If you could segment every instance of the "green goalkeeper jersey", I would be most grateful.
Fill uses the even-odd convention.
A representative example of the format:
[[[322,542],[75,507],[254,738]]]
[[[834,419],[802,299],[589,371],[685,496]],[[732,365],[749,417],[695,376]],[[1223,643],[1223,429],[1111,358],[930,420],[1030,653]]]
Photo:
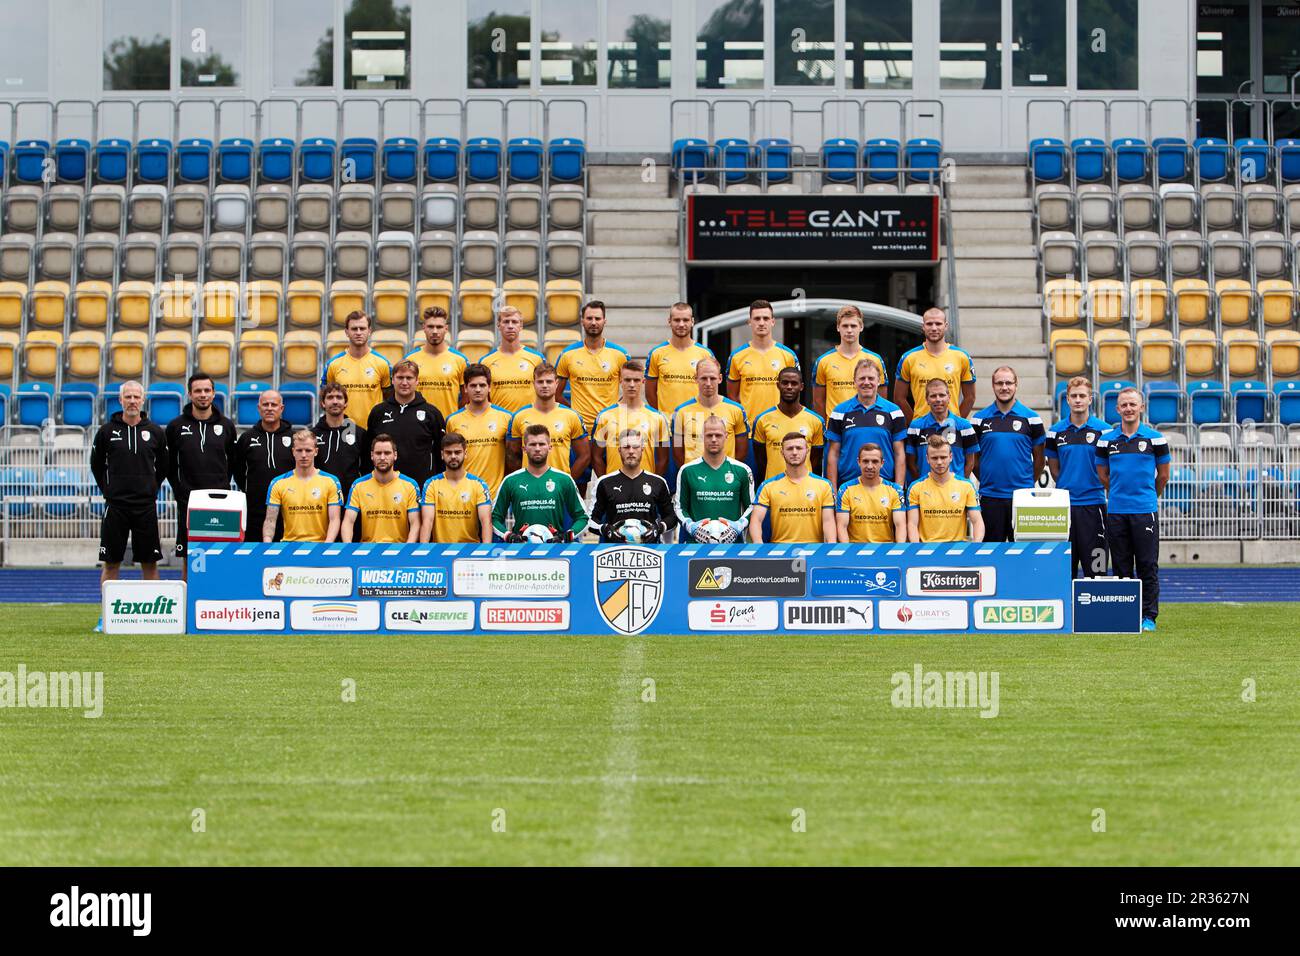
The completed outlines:
[[[501,535],[507,534],[507,516],[513,516],[513,530],[520,530],[532,524],[549,526],[561,532],[568,530],[577,535],[587,526],[588,518],[575,483],[569,475],[552,468],[535,477],[524,467],[503,478],[492,512],[493,527]]]
[[[751,471],[744,463],[727,456],[718,468],[712,468],[704,458],[695,459],[683,466],[678,473],[677,490],[674,501],[679,519],[683,524],[717,518],[735,522],[747,520],[754,501],[754,483]]]

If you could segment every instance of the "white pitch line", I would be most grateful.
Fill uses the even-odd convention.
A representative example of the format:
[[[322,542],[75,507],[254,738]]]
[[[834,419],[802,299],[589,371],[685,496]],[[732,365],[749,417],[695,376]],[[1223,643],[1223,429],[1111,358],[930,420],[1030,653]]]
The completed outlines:
[[[632,805],[638,760],[638,736],[641,708],[645,705],[640,698],[644,653],[644,638],[627,637],[611,709],[611,739],[601,782],[601,795],[598,809],[594,849],[588,861],[591,865],[606,866],[629,865],[628,844],[631,833]]]

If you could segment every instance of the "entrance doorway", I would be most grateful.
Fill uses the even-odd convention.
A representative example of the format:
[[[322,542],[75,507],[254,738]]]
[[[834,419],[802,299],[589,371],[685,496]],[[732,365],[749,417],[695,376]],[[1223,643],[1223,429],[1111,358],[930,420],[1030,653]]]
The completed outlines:
[[[1300,137],[1300,0],[1212,0],[1198,3],[1196,58],[1199,132],[1201,136],[1265,137],[1271,133],[1275,138]]]

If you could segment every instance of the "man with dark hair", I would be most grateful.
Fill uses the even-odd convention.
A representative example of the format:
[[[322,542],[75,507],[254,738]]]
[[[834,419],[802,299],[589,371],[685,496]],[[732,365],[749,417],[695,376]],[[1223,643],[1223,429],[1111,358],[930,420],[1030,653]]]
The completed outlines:
[[[924,478],[928,472],[928,455],[924,450],[930,435],[938,434],[948,442],[953,451],[952,472],[959,477],[965,477],[977,464],[979,452],[979,439],[972,424],[965,419],[951,413],[949,385],[943,379],[930,379],[924,393],[930,412],[913,420],[907,430],[905,441],[907,472],[912,479]]]
[[[373,408],[367,423],[367,432],[371,434],[386,433],[394,439],[402,472],[420,486],[438,469],[438,451],[445,429],[445,422],[440,411],[426,400],[417,390],[420,371],[415,362],[405,358],[392,368],[393,395]]]
[[[620,460],[618,469],[601,476],[595,483],[592,521],[599,526],[600,539],[604,542],[660,542],[677,523],[672,495],[665,480],[659,475],[644,469],[644,437],[638,430],[626,429],[616,437],[616,444]],[[639,521],[644,530],[643,536],[629,536],[625,522]]]
[[[233,469],[236,486],[246,495],[248,520],[246,537],[253,540],[262,540],[262,526],[267,514],[268,491],[274,479],[296,467],[292,447],[293,426],[282,418],[284,403],[278,391],[269,390],[259,395],[258,406],[260,420],[241,435],[236,443]],[[275,534],[270,540],[278,540],[283,532],[282,524],[274,528]]]
[[[140,382],[128,381],[118,390],[123,410],[116,413],[96,432],[91,451],[91,472],[106,504],[101,526],[99,557],[102,563],[101,583],[118,578],[129,536],[144,580],[158,580],[157,563],[162,557],[156,502],[159,490],[168,470],[168,454],[164,429],[150,421],[142,411],[145,394]],[[102,631],[102,617],[94,631]]]
[[[908,489],[908,537],[910,542],[953,542],[966,541],[981,542],[987,540],[980,501],[971,482],[951,473],[952,449],[943,436],[935,434],[927,439],[925,447],[929,465],[926,477],[912,483]]]
[[[729,357],[725,374],[728,397],[742,405],[748,422],[753,422],[759,414],[777,404],[780,397],[776,382],[782,369],[799,365],[797,357],[791,349],[773,339],[775,321],[773,309],[768,301],[760,299],[750,303],[749,312],[750,342],[734,350]]]
[[[605,339],[606,318],[604,302],[593,300],[584,305],[581,314],[583,338],[562,351],[556,363],[558,380],[557,395],[562,395],[567,384],[570,388],[571,405],[582,421],[584,431],[590,434],[600,411],[618,401],[620,369],[630,356],[624,348]],[[580,470],[577,475],[581,481],[582,474]]]
[[[886,386],[888,380],[883,360],[879,354],[863,348],[859,342],[864,326],[864,320],[861,310],[856,305],[846,304],[837,311],[836,328],[841,340],[837,346],[818,357],[813,366],[813,396],[812,407],[815,413],[825,417],[838,405],[856,396],[855,369],[862,358],[872,359],[880,370],[880,387]]]
[[[671,431],[667,420],[659,410],[646,404],[643,394],[644,371],[642,364],[634,360],[625,363],[619,374],[620,401],[599,412],[591,438],[599,450],[594,452],[596,472],[607,474],[619,470],[622,464],[620,445],[620,436],[630,428],[642,436],[643,466],[647,471],[666,476],[671,442]]]
[[[1000,366],[991,376],[995,402],[969,419],[981,441],[979,458],[971,472],[980,481],[979,496],[987,543],[1013,541],[1012,510],[1014,491],[1034,487],[1044,467],[1046,433],[1041,417],[1017,400],[1018,378],[1011,366]]]
[[[491,496],[485,481],[465,469],[467,440],[457,432],[448,432],[441,440],[441,455],[445,469],[424,483],[421,496],[421,541],[447,543],[492,543]]]
[[[510,412],[490,402],[492,378],[490,370],[483,364],[470,364],[465,371],[463,391],[467,404],[447,418],[446,428],[463,436],[467,445],[465,464],[466,470],[482,479],[487,485],[492,495],[496,495],[506,472],[506,453],[512,416]]]
[[[374,468],[371,474],[357,481],[353,486],[342,522],[341,541],[352,543],[359,522],[361,542],[394,543],[412,543],[418,541],[420,530],[420,488],[412,479],[397,470],[397,450],[394,438],[384,433],[378,433],[371,439],[370,454]]]
[[[810,447],[810,469],[813,474],[820,474],[825,436],[825,422],[821,416],[802,405],[800,400],[804,384],[802,372],[798,367],[789,367],[781,370],[778,376],[778,389],[780,400],[777,405],[762,412],[754,421],[751,433],[756,472],[765,480],[777,476],[783,469],[781,447],[785,434],[797,432],[807,437]]]
[[[785,465],[783,473],[762,483],[759,488],[756,502],[749,518],[749,540],[753,543],[763,543],[763,521],[771,514],[771,543],[835,543],[837,539],[835,512],[835,495],[830,483],[820,476],[810,474],[808,466],[809,444],[807,438],[798,432],[790,432],[782,438],[781,450]]]
[[[418,389],[425,399],[440,411],[445,420],[462,404],[462,389],[464,372],[469,363],[465,355],[451,346],[449,340],[449,322],[447,312],[439,306],[429,306],[423,312],[422,327],[426,340],[424,345],[405,356],[406,360],[414,362],[419,370]]]
[[[551,540],[569,542],[587,526],[588,518],[576,485],[569,474],[551,467],[548,462],[551,452],[550,430],[543,424],[530,424],[523,432],[524,467],[506,475],[492,511],[493,529],[508,542],[517,543],[525,540],[523,532],[528,526],[539,525],[550,529]]]
[[[367,449],[367,431],[346,416],[347,394],[341,385],[333,383],[324,387],[321,392],[322,415],[312,429],[316,436],[318,452],[316,464],[322,470],[335,476],[339,480],[345,502],[352,485],[360,475],[362,461]]]
[[[349,343],[347,349],[331,358],[326,364],[321,382],[322,386],[337,382],[343,386],[348,396],[347,414],[354,422],[367,422],[371,409],[383,401],[391,386],[389,361],[369,346],[372,328],[371,318],[363,311],[355,310],[346,316],[345,329]]]
[[[511,420],[509,441],[507,445],[507,468],[513,470],[522,463],[524,455],[523,445],[527,429],[536,424],[547,428],[550,439],[549,466],[568,474],[582,475],[590,461],[590,447],[587,433],[580,417],[574,410],[556,400],[559,389],[555,368],[544,361],[533,369],[535,400],[514,414]]]
[[[182,576],[187,577],[187,516],[189,497],[193,490],[230,489],[235,462],[236,428],[232,421],[219,413],[214,406],[215,386],[212,378],[204,373],[195,373],[189,377],[187,387],[189,400],[179,416],[171,421],[166,428],[166,445],[169,450],[167,476],[177,503],[177,530],[175,554],[182,559]],[[258,530],[249,527],[246,532],[251,537],[257,536]]]

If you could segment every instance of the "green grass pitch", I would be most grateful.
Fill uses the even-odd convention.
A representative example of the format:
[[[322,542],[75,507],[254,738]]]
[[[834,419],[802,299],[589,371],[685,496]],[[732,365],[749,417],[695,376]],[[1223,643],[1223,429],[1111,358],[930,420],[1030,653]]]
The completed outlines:
[[[580,637],[567,635],[360,637],[106,637],[89,634],[98,610],[89,606],[0,605],[0,669],[103,671],[105,708],[99,720],[57,709],[0,709],[0,865],[439,864],[994,864],[1171,865],[1294,864],[1300,857],[1300,668],[1295,622],[1300,604],[1168,605],[1154,637],[1003,635]],[[891,674],[924,670],[999,672],[1000,714],[985,720],[974,709],[902,709],[891,706]],[[342,700],[347,679],[355,681],[356,702]],[[202,809],[206,830],[194,833],[195,809]],[[1247,679],[1254,683],[1255,701],[1242,700]]]

